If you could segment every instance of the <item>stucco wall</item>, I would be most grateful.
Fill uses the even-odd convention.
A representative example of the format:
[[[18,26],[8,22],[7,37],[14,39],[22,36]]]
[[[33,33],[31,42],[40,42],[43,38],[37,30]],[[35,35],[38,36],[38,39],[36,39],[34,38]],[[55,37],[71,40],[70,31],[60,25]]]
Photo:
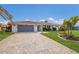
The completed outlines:
[[[43,26],[41,24],[39,27],[39,31],[38,29],[38,25],[34,25],[34,32],[43,31]]]
[[[12,27],[12,32],[17,32],[17,25],[13,26]]]
[[[40,29],[42,33],[43,30],[43,26],[41,24]]]
[[[13,26],[12,27],[12,32],[18,32],[18,30],[17,25]],[[37,25],[34,25],[34,32],[38,32],[38,28]],[[43,30],[41,25],[40,27],[40,31],[42,31]]]
[[[35,32],[39,31],[37,29],[37,25],[34,25],[34,32]]]

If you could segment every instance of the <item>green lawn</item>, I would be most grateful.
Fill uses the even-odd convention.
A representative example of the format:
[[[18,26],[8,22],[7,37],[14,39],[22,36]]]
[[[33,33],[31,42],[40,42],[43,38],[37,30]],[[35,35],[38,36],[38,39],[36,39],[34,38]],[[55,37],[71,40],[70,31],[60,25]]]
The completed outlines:
[[[75,30],[77,31],[72,31],[72,32],[75,36],[79,37],[79,30]]]
[[[55,31],[50,31],[47,33],[42,33],[42,35],[44,35],[52,39],[53,40],[54,40],[62,44],[75,51],[79,53],[79,42],[67,40],[64,40],[60,38],[57,36],[57,32]],[[74,31],[73,34],[75,35],[79,35],[79,31]]]
[[[72,34],[75,36],[79,37],[79,30],[72,30]],[[62,33],[64,31],[59,31],[59,33]],[[65,32],[68,33],[68,31]]]
[[[8,32],[6,32],[0,31],[0,41],[9,36],[13,34],[14,33]]]

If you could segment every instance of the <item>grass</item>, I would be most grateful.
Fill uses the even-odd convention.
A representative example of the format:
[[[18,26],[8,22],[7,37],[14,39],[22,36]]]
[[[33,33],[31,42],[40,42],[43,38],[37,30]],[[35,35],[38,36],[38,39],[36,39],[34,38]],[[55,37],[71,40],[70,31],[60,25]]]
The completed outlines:
[[[79,53],[79,42],[68,40],[64,40],[58,37],[57,32],[58,31],[50,31],[46,33],[42,33],[42,35],[44,35],[48,37],[53,40],[57,41],[58,42],[71,49]],[[79,34],[79,31],[74,31],[73,35],[74,33],[74,35],[79,35],[78,32]]]
[[[72,32],[75,36],[79,37],[79,30],[74,31]]]
[[[12,32],[6,32],[0,31],[0,41],[9,36],[13,34]]]
[[[72,30],[72,34],[77,37],[79,37],[79,30]],[[59,31],[59,33],[62,33],[64,31]],[[68,31],[65,32],[68,33]]]

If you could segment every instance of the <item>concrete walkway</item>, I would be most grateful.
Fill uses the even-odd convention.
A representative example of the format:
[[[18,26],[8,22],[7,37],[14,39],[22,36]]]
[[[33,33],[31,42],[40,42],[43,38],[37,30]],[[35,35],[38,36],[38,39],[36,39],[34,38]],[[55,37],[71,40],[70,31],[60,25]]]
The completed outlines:
[[[14,53],[20,54],[18,53],[23,54],[29,53],[28,54],[32,53],[37,54],[43,54],[56,53],[60,54],[61,53],[66,53],[64,54],[70,53],[68,54],[72,53],[76,53],[75,52],[64,46],[60,44],[59,43],[52,40],[44,36],[39,33],[16,33],[14,34],[0,42],[0,53],[5,53],[14,54],[12,53],[16,54]]]

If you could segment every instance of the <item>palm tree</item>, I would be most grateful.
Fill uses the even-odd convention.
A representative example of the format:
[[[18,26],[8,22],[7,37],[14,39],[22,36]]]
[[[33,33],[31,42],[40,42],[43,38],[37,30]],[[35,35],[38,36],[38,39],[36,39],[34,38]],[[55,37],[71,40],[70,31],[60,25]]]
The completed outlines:
[[[66,29],[68,30],[68,35],[72,35],[72,30],[75,25],[76,25],[77,21],[79,21],[79,17],[78,16],[74,16],[72,17],[68,20],[65,19],[62,26],[64,26],[64,34]]]
[[[67,24],[68,35],[71,35],[71,30],[72,32],[71,26],[72,28],[72,24],[68,19]]]
[[[65,18],[64,21],[61,27],[63,28],[64,32],[64,34],[66,34],[67,24],[67,20]]]
[[[0,16],[2,16],[5,20],[9,20],[10,22],[14,22],[12,20],[13,16],[6,10],[2,7],[0,5]]]
[[[72,35],[72,30],[73,28],[79,20],[79,17],[78,16],[74,16],[70,18],[71,26],[70,25],[71,33]]]
[[[72,23],[68,20],[65,19],[62,26],[63,26],[64,30],[64,34],[65,33],[68,35],[70,35],[70,31],[72,30],[70,30],[72,26]],[[66,29],[68,32],[69,33],[66,33]]]
[[[11,24],[15,25],[14,24],[12,20],[13,16],[6,10],[2,7],[0,5],[0,16],[2,16],[5,20],[9,20],[11,23]]]

